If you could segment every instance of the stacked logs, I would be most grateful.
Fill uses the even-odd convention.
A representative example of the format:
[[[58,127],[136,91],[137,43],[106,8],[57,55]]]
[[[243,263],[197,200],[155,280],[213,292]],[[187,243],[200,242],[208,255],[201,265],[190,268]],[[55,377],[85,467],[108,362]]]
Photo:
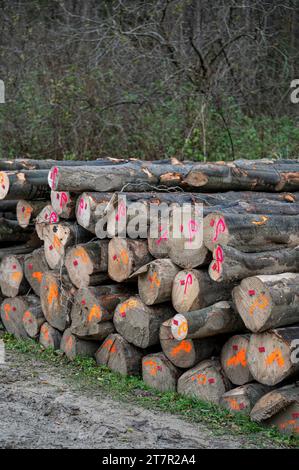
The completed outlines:
[[[61,349],[71,361],[78,355],[94,357],[98,365],[125,375],[141,375],[146,384],[161,391],[171,391],[219,404],[231,412],[247,413],[254,420],[279,427],[284,432],[299,432],[299,388],[294,382],[299,375],[299,295],[299,192],[299,160],[269,160],[198,164],[193,162],[172,160],[149,162],[107,159],[88,162],[61,162],[53,167],[53,161],[20,160],[0,162],[0,242],[0,258],[1,320],[6,330],[18,338],[33,338],[44,348]],[[177,225],[175,213],[188,203],[191,218]],[[191,244],[202,230],[202,244],[195,246]],[[199,204],[203,220],[195,221]],[[139,216],[136,229],[136,210]]]

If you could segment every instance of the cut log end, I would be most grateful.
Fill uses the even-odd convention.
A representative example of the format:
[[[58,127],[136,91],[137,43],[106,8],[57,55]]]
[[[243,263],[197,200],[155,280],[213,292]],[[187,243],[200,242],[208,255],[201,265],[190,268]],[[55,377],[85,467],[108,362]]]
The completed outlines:
[[[114,238],[109,242],[108,251],[108,271],[110,278],[118,282],[122,282],[129,278],[131,274],[142,266],[149,262],[152,258],[148,251],[147,242],[142,240],[132,240],[120,238]]]
[[[1,305],[1,319],[4,326],[8,333],[13,334],[15,337],[20,338],[28,339],[30,337],[24,327],[23,321],[23,317],[25,312],[28,308],[28,304],[23,297],[16,297],[14,298],[8,298],[3,301]]]
[[[139,294],[141,298],[146,305],[152,305],[171,300],[172,286],[174,278],[179,271],[179,268],[173,264],[171,260],[167,259],[161,259],[159,260],[155,260],[151,262],[146,266],[147,270],[145,273],[141,273],[138,277],[138,284]]]
[[[98,342],[81,340],[71,333],[71,331],[68,327],[64,332],[61,341],[60,349],[64,352],[69,360],[73,361],[77,356],[86,357],[94,357],[95,354],[99,346]]]
[[[50,348],[55,350],[60,348],[61,340],[62,336],[60,332],[51,326],[49,323],[45,322],[41,327],[40,331],[39,342],[42,346],[46,349]]]
[[[9,182],[9,178],[6,172],[0,172],[0,200],[4,200],[7,195],[9,191],[10,184]]]
[[[69,219],[75,216],[75,212],[76,198],[72,197],[68,191],[55,191],[51,190],[51,204],[55,212],[62,218]]]
[[[150,354],[144,357],[142,363],[142,371],[143,381],[148,385],[153,388],[162,392],[169,392],[176,391],[177,387],[177,382],[179,377],[181,373],[166,357],[163,353],[157,353],[155,354]]]
[[[226,375],[233,384],[238,385],[242,385],[252,381],[253,379],[248,366],[247,357],[247,351],[249,344],[250,335],[235,335],[228,340],[224,345],[221,352],[221,361],[222,367]]]
[[[29,287],[26,280],[24,276],[23,267],[23,261],[24,259],[22,255],[18,256],[5,256],[2,261],[0,265],[1,277],[0,284],[3,295],[10,297],[16,297],[14,296],[25,294]]]
[[[204,223],[203,227],[204,233],[204,241],[207,248],[212,252],[217,244],[223,245],[221,244],[226,245],[228,241],[229,237],[229,233],[225,218],[223,214],[211,213],[204,218]]]

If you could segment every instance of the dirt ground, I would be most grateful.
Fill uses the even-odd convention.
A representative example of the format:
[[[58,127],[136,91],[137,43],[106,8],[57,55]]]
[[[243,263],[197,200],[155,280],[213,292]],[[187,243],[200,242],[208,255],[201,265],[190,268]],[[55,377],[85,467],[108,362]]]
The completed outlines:
[[[60,367],[49,365],[18,352],[7,352],[6,365],[0,365],[0,448],[95,448],[99,449],[166,448],[178,449],[197,448],[245,448],[278,447],[269,441],[257,441],[247,436],[215,435],[206,425],[188,422],[176,416],[146,409],[129,403],[120,403],[100,390],[95,394],[84,387],[80,390],[74,383],[74,379],[69,376],[70,372]]]

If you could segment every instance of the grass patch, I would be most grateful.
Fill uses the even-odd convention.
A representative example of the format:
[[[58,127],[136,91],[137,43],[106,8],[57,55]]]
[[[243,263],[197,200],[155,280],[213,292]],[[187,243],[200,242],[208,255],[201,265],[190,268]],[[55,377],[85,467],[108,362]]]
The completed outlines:
[[[299,447],[299,439],[295,436],[283,435],[275,428],[267,428],[251,421],[247,416],[240,414],[233,414],[217,405],[189,397],[185,397],[176,393],[162,393],[150,388],[139,377],[126,377],[111,371],[106,366],[99,367],[92,358],[84,358],[78,357],[71,363],[61,352],[50,349],[44,349],[38,344],[32,340],[19,340],[6,332],[3,337],[7,350],[13,350],[29,355],[56,366],[63,366],[70,375],[80,387],[94,387],[108,393],[117,399],[137,404],[149,409],[172,413],[183,417],[189,421],[197,423],[205,423],[214,434],[243,435],[253,440],[258,440],[261,447],[263,447],[262,439],[267,439],[274,443],[288,447]]]

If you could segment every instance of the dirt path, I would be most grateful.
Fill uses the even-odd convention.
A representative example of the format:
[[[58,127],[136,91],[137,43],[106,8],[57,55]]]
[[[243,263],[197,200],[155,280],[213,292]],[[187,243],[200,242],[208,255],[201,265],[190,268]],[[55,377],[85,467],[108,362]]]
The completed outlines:
[[[147,448],[239,448],[272,447],[268,442],[255,442],[248,437],[216,436],[204,425],[189,423],[178,417],[165,413],[147,410],[128,403],[121,403],[104,394],[101,390],[96,394],[85,389],[80,391],[73,382],[64,369],[37,361],[25,354],[8,351],[6,365],[0,365],[0,448]]]

